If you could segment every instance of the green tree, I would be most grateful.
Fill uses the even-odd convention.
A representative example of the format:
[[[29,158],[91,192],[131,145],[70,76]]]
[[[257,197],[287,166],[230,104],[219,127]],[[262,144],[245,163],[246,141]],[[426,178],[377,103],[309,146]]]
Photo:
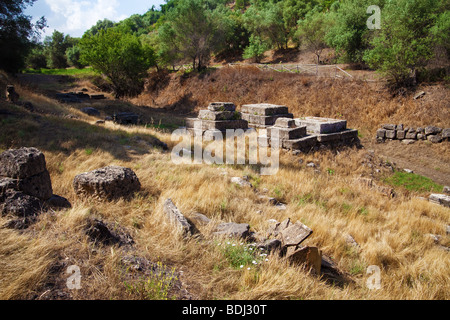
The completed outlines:
[[[0,7],[0,69],[10,72],[15,72],[24,67],[26,58],[33,47],[33,42],[37,42],[41,30],[46,27],[46,22],[44,17],[40,18],[35,24],[31,22],[32,17],[24,14],[24,10],[29,6],[33,4],[36,0],[10,0],[6,1],[2,1]]]
[[[102,20],[97,21],[97,23],[88,30],[85,32],[90,35],[95,35],[102,30],[106,30],[115,26],[115,23],[112,21],[108,19],[106,19]]]
[[[255,63],[259,63],[264,56],[265,51],[269,50],[269,45],[258,37],[259,36],[251,35],[249,41],[249,45],[245,48],[243,56],[246,59],[253,59]]]
[[[324,13],[316,11],[311,11],[305,18],[298,23],[299,27],[296,35],[300,38],[300,42],[303,43],[306,48],[310,50],[313,50],[317,58],[317,64],[320,64],[320,56],[322,52],[327,46],[325,39],[326,34],[329,27],[331,23],[328,18]]]
[[[51,68],[59,69],[68,67],[66,55],[66,50],[74,45],[73,39],[68,35],[65,36],[62,32],[55,30],[51,37],[45,37],[44,43],[48,61],[47,65]]]
[[[429,59],[433,56],[433,49],[435,44],[435,40],[432,36],[432,30],[436,22],[436,14],[439,8],[439,3],[434,0],[399,0],[388,2],[384,8],[382,16],[382,27],[377,34],[371,41],[372,48],[365,53],[364,58],[371,67],[377,70],[387,77],[397,86],[412,85],[416,84],[417,71],[424,68]]]
[[[81,56],[81,50],[79,46],[78,45],[74,45],[66,50],[66,57],[69,64],[70,65],[79,69],[80,69],[86,66],[81,62],[80,58]]]
[[[158,29],[158,35],[160,51],[159,56],[166,53],[169,54],[171,62],[181,58],[191,62],[194,69],[200,70],[208,65],[212,52],[220,51],[222,47],[225,33],[224,25],[221,21],[221,16],[218,11],[210,9],[211,4],[203,0],[179,0],[176,5],[166,13],[165,24]]]
[[[130,34],[122,33],[113,29],[109,29],[101,31],[94,36],[85,34],[80,42],[81,54],[81,62],[104,74],[110,81],[116,97],[119,98],[125,96],[134,96],[138,94],[142,91],[145,78],[148,70],[155,62],[154,52],[152,48],[142,43],[137,36]]]
[[[312,9],[319,5],[318,0],[285,0],[281,2],[283,3],[282,12],[283,18],[286,28],[289,32],[290,38],[296,42],[296,38],[295,33],[297,29],[298,23],[299,20],[304,18]]]
[[[251,5],[243,15],[244,19],[244,25],[250,33],[269,43],[272,48],[279,49],[287,48],[289,39],[290,30],[288,30],[283,19],[283,12],[282,8],[283,2],[261,2]]]
[[[29,54],[26,59],[26,66],[35,69],[47,68],[47,59],[45,54],[44,47],[42,44],[36,44],[33,48]]]
[[[329,29],[326,36],[326,40],[329,46],[335,49],[343,62],[364,63],[363,57],[364,53],[369,47],[370,37],[373,33],[367,26],[367,20],[369,16],[366,9],[371,5],[378,5],[382,10],[384,0],[345,0],[333,3],[330,10],[330,20],[335,22]],[[394,0],[393,3],[397,2]]]

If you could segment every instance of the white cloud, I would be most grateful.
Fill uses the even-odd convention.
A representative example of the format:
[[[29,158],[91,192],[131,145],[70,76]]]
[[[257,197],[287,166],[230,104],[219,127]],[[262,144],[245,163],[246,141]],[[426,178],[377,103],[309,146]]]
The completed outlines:
[[[54,17],[48,19],[51,29],[55,29],[64,33],[77,36],[81,34],[92,26],[95,25],[98,20],[102,20],[106,18],[116,22],[127,18],[127,15],[119,14],[117,10],[119,6],[118,0],[93,0],[89,1],[83,0],[44,0],[54,15]],[[56,23],[52,23],[53,18]]]

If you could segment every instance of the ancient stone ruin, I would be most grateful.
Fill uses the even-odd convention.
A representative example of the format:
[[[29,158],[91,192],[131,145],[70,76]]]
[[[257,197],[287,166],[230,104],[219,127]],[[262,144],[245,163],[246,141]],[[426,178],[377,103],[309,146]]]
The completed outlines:
[[[187,129],[192,133],[201,134],[207,133],[213,135],[216,131],[224,134],[227,129],[243,129],[244,131],[250,129],[258,130],[258,141],[260,146],[271,146],[276,137],[279,146],[285,149],[292,150],[300,150],[306,152],[313,150],[317,150],[321,147],[337,147],[345,145],[353,145],[359,142],[358,135],[358,131],[353,129],[347,129],[347,121],[343,120],[313,117],[293,118],[293,114],[289,113],[287,107],[278,105],[268,104],[255,104],[243,105],[240,112],[236,112],[236,106],[232,103],[215,102],[210,104],[207,110],[200,110],[198,118],[189,118],[186,122]]]
[[[51,208],[67,208],[71,207],[70,203],[64,198],[53,194],[53,192],[50,175],[46,167],[45,157],[42,152],[35,148],[22,148],[8,150],[0,154],[0,213],[3,215],[11,215],[19,219],[12,220],[13,226],[19,228],[23,228],[27,226],[33,217],[37,216],[41,211]]]
[[[241,108],[242,119],[247,120],[250,127],[257,128],[266,128],[270,126],[273,126],[278,118],[293,118],[293,114],[289,113],[287,107],[285,106],[269,104],[249,104],[247,105],[243,105]]]
[[[100,200],[113,200],[121,198],[130,198],[135,192],[139,191],[141,186],[139,180],[136,175],[131,169],[117,166],[109,166],[92,171],[80,174],[74,178],[73,185],[75,192],[78,197],[85,197],[87,196],[96,198]]]
[[[236,112],[236,107],[233,103],[227,102],[214,102],[209,104],[207,110],[201,110],[197,118],[190,118],[186,119],[186,127],[191,133],[202,134],[207,131],[210,135],[216,132],[222,133],[224,135],[227,129],[248,129],[248,122],[240,117],[242,113]]]
[[[435,126],[419,127],[407,127],[402,124],[397,125],[393,124],[383,124],[380,129],[377,130],[376,137],[377,142],[384,142],[387,140],[401,140],[403,143],[408,144],[414,143],[416,141],[421,140],[425,140],[429,141],[433,143],[439,143],[443,141],[450,141],[450,128],[443,129]]]

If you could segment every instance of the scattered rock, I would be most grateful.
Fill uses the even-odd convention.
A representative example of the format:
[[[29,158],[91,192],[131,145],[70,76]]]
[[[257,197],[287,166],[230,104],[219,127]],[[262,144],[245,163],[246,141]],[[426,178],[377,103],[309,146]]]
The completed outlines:
[[[19,95],[15,90],[15,89],[14,85],[7,85],[6,90],[6,100],[13,103],[17,103],[19,99]]]
[[[440,143],[442,140],[442,136],[439,134],[435,135],[429,135],[427,136],[427,140],[433,143]]]
[[[92,241],[101,243],[104,245],[111,245],[118,244],[119,246],[135,244],[131,236],[119,227],[115,225],[113,226],[108,226],[108,224],[98,219],[88,219],[85,230],[86,236],[87,234]]]
[[[74,178],[73,185],[75,192],[79,197],[91,196],[96,197],[101,200],[112,200],[120,198],[129,198],[136,192],[140,190],[140,182],[136,175],[131,169],[117,166],[109,166],[92,171],[80,174]]]
[[[299,222],[294,223],[296,224],[289,224],[289,226],[280,232],[282,238],[283,246],[287,247],[290,246],[297,246],[312,234],[312,230],[305,225]]]
[[[139,115],[135,114],[131,112],[119,112],[121,113],[114,114],[113,117],[113,121],[118,124],[127,125],[137,125],[139,122]]]
[[[426,93],[423,91],[421,91],[415,95],[413,99],[416,100],[422,98],[424,96],[425,96]]]
[[[445,207],[450,207],[450,197],[449,195],[441,194],[431,194],[429,197],[429,201],[433,203],[441,205]]]
[[[415,143],[416,140],[410,139],[405,139],[401,141],[403,142],[402,143],[407,145]]]
[[[251,183],[248,181],[242,178],[238,177],[232,177],[230,181],[242,187],[253,187]]]
[[[410,169],[403,169],[404,172],[409,173],[414,173],[414,171]]]
[[[71,208],[72,207],[70,202],[65,198],[57,195],[54,195],[44,202],[47,207],[54,209],[69,208]]]
[[[92,107],[84,107],[86,108],[82,108],[81,111],[86,114],[90,116],[100,116],[100,111]]]
[[[450,195],[450,186],[444,186],[443,189],[443,193],[445,194]]]
[[[211,221],[208,217],[203,214],[196,212],[191,215],[191,220],[193,220],[198,224],[203,226],[208,225]]]
[[[35,197],[26,194],[20,191],[13,190],[9,189],[0,195],[0,212],[2,215],[6,215],[10,214],[16,217],[27,217],[34,216],[38,215],[41,210],[41,203],[39,199]]]
[[[348,245],[355,248],[359,248],[360,247],[359,245],[355,240],[349,233],[345,238],[345,240],[347,244]]]
[[[388,130],[396,130],[396,125],[394,124],[383,124],[382,127],[383,129]]]
[[[256,248],[259,249],[261,249],[267,251],[268,253],[276,251],[281,249],[281,241],[277,239],[266,239],[266,240],[256,244]]]
[[[217,226],[215,231],[212,235],[219,236],[234,237],[239,238],[243,238],[243,239],[247,238],[250,234],[249,230],[250,226],[244,223],[240,224],[231,222],[229,223],[222,223]]]
[[[179,230],[180,230],[184,237],[185,236],[191,236],[193,233],[193,227],[179,210],[174,204],[170,198],[164,202],[164,204],[163,209],[169,221]]]
[[[307,268],[311,269],[318,275],[320,275],[322,262],[322,254],[320,250],[316,247],[305,246],[287,254],[287,258],[293,263],[298,264],[305,264]]]
[[[42,200],[46,200],[53,195],[51,181],[49,173],[46,168],[45,156],[37,148],[21,148],[19,149],[10,149],[0,154],[0,176],[6,177],[12,179],[7,182],[3,181],[3,184],[13,185],[16,190],[21,191],[28,195],[36,197]]]
[[[435,126],[427,126],[425,129],[425,135],[435,135],[442,132],[442,129]]]

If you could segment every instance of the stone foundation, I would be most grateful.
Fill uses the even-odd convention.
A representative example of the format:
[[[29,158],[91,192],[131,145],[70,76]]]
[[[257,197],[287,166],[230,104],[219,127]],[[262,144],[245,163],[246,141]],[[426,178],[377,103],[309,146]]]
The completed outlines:
[[[252,128],[258,130],[258,142],[260,147],[270,147],[273,139],[277,137],[280,147],[290,150],[298,150],[306,152],[325,147],[332,148],[359,143],[358,130],[347,129],[347,120],[312,117],[294,118],[286,106],[282,106],[270,104],[250,104],[241,106],[241,112],[237,112],[234,104],[227,102],[214,102],[209,105],[207,110],[201,110],[197,118],[187,118],[186,127],[190,132],[210,137],[217,133],[221,133],[225,139],[226,129],[241,129],[245,131]]]
[[[401,140],[407,144],[413,143],[418,140],[425,140],[429,141],[433,143],[439,143],[443,141],[450,141],[450,128],[443,129],[435,126],[419,127],[407,127],[402,124],[397,125],[393,124],[383,124],[380,129],[377,130],[376,135],[376,140],[379,142],[384,142],[387,140]]]

